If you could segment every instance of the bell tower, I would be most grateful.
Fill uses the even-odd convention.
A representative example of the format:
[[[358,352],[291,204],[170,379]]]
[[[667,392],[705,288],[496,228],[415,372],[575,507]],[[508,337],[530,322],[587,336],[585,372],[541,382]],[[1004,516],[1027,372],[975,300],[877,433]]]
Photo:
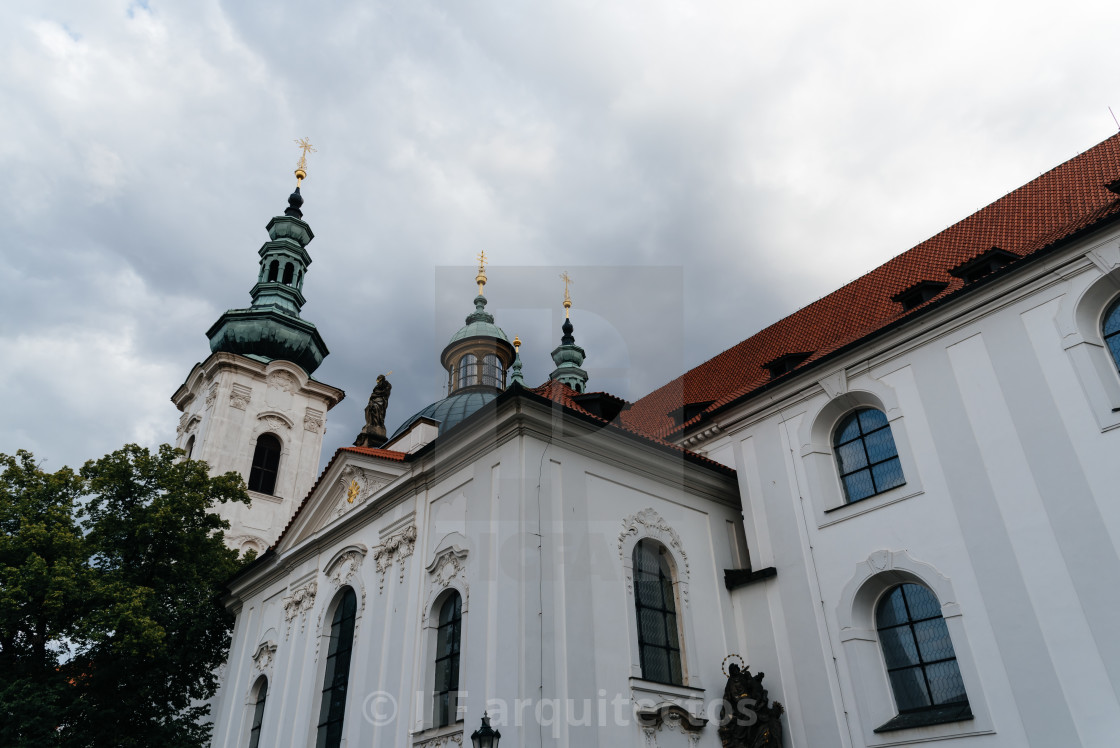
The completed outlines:
[[[344,391],[311,378],[329,352],[315,325],[299,316],[305,301],[302,288],[311,260],[306,248],[314,236],[309,225],[303,221],[301,184],[306,175],[306,153],[314,150],[305,139],[298,142],[303,150],[295,173],[297,184],[282,215],[273,217],[266,226],[270,239],[259,249],[260,268],[249,307],[227,310],[207,332],[212,355],[193,369],[171,399],[181,413],[176,445],[194,459],[207,460],[213,473],[238,472],[246,479],[252,505],[221,506],[218,511],[231,525],[226,534],[227,544],[239,550],[263,552],[276,540],[317,476],[327,412],[343,399]]]

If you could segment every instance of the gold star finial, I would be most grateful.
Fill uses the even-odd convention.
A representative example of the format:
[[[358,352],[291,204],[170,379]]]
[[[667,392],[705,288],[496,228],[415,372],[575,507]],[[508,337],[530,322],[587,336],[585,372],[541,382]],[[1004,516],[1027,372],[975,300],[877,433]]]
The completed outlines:
[[[485,252],[483,249],[479,254],[478,258],[479,264],[479,271],[475,281],[478,283],[478,292],[479,296],[483,296],[484,287],[487,281],[487,277],[485,273],[485,267],[486,259]]]
[[[574,282],[570,277],[566,271],[559,276],[564,281],[565,287],[565,296],[563,304],[565,311],[565,317],[568,318],[572,303],[569,290],[569,286]]]
[[[301,154],[295,172],[297,179],[297,188],[302,180],[307,177],[306,170],[307,166],[306,157],[309,152],[318,152],[310,142],[308,137],[294,140],[301,150]]]

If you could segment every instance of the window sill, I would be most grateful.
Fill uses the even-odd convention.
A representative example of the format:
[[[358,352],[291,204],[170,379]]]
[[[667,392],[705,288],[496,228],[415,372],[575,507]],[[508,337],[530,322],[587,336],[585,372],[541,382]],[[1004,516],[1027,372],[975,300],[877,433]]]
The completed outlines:
[[[250,490],[247,492],[253,501],[261,500],[279,504],[285,500],[281,497]]]
[[[907,483],[887,491],[855,502],[844,504],[824,510],[824,521],[818,524],[818,529],[841,522],[845,520],[877,509],[881,507],[903,501],[924,494],[923,490],[919,489],[906,492]]]
[[[965,703],[920,711],[899,714],[873,730],[878,734],[920,727],[925,727],[975,719],[969,705]]]
[[[412,733],[411,738],[413,748],[441,745],[449,745],[456,742],[452,740],[447,743],[443,742],[449,738],[460,737],[460,743],[464,733],[464,720],[458,720],[450,725],[437,728],[428,728]]]

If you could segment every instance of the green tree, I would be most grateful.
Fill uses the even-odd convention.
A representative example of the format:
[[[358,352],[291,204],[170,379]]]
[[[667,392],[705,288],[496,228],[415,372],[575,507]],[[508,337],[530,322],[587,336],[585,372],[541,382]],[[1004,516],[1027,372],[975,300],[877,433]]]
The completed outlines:
[[[223,501],[248,501],[243,482],[235,473],[211,477],[204,462],[182,459],[182,453],[164,444],[156,453],[131,444],[74,472],[66,467],[52,474],[40,469],[29,452],[0,456],[0,687],[0,746],[202,746],[209,738],[208,708],[199,705],[217,689],[215,671],[227,654],[233,618],[219,602],[224,583],[241,565],[235,552],[225,547],[220,531],[229,526],[211,511]]]

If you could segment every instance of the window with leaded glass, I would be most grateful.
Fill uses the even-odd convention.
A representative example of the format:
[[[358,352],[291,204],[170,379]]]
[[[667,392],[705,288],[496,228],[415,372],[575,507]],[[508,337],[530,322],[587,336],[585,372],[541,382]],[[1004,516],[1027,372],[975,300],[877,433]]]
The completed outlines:
[[[634,587],[637,621],[637,629],[642,677],[646,680],[683,686],[679,630],[676,609],[676,595],[673,574],[665,548],[657,542],[646,539],[638,542],[633,551]]]
[[[500,388],[503,386],[503,367],[501,362],[496,355],[488,354],[483,357],[483,365],[482,384],[489,386]]]
[[[904,484],[905,480],[890,426],[885,414],[881,411],[873,408],[865,408],[852,413],[841,421],[835,432],[834,449],[842,483],[848,503],[867,498]]]
[[[356,596],[352,588],[345,588],[337,602],[331,625],[330,639],[327,655],[317,735],[316,748],[339,748],[341,741],[352,650],[356,611]]]
[[[250,731],[249,748],[258,748],[268,687],[266,678],[262,676],[258,681],[256,692],[257,693],[252,722]]]
[[[478,384],[478,372],[477,357],[472,354],[466,354],[459,360],[458,369],[458,379],[457,388],[461,388]]]
[[[1114,302],[1107,312],[1102,327],[1102,331],[1105,343],[1108,347],[1114,362],[1119,369],[1120,367],[1120,300]]]
[[[436,643],[434,697],[433,722],[436,727],[446,726],[455,721],[457,709],[457,696],[459,681],[460,651],[462,616],[462,599],[458,592],[453,591],[441,606],[439,614]]]
[[[891,686],[900,715],[938,710],[953,719],[971,718],[968,700],[951,639],[937,597],[925,586],[909,583],[895,587],[880,601],[876,613],[876,625]]]
[[[271,495],[274,494],[279,462],[282,448],[279,438],[272,434],[265,433],[258,437],[254,453],[248,484],[249,490]]]

